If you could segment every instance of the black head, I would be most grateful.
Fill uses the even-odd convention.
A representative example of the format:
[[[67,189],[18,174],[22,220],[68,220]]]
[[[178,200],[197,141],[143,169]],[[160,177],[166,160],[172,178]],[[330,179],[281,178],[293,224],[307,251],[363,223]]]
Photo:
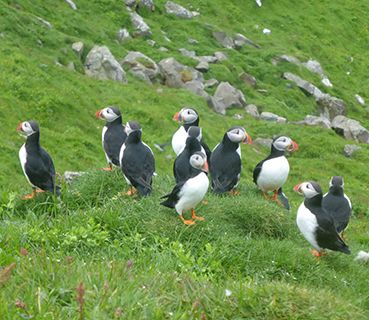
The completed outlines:
[[[25,121],[20,123],[17,128],[17,131],[21,133],[22,135],[27,137],[39,132],[39,126],[37,122],[33,120],[28,120],[30,121]]]
[[[330,181],[329,186],[330,188],[334,187],[332,188],[339,189],[337,188],[343,189],[344,187],[344,182],[343,177],[339,176],[333,176]]]
[[[187,132],[188,136],[188,137],[195,138],[199,141],[201,141],[202,137],[202,129],[200,127],[192,126],[190,127],[189,128]]]
[[[127,121],[125,128],[127,135],[129,135],[133,132],[139,131],[142,132],[142,129],[139,123],[135,121],[129,121],[128,123]]]

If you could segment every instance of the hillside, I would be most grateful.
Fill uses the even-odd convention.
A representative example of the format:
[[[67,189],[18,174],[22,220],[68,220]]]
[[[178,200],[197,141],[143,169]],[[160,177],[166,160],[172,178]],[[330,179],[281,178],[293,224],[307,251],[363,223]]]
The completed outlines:
[[[1,201],[0,206],[0,267],[17,263],[10,279],[4,283],[0,275],[0,314],[5,319],[23,318],[54,319],[77,318],[76,286],[82,281],[86,290],[84,312],[87,319],[127,318],[132,319],[321,319],[364,318],[369,311],[368,266],[353,260],[357,252],[369,249],[369,173],[366,167],[369,160],[369,145],[345,139],[331,129],[292,123],[304,119],[306,115],[318,115],[317,101],[281,76],[288,71],[312,83],[322,91],[345,102],[347,117],[358,120],[364,128],[369,128],[369,108],[359,104],[355,98],[358,93],[368,103],[367,53],[369,48],[368,4],[345,1],[265,1],[260,9],[251,1],[175,1],[201,14],[191,19],[182,19],[165,12],[165,1],[156,0],[154,12],[139,7],[138,12],[151,28],[152,37],[134,37],[123,42],[117,40],[118,30],[125,27],[132,36],[135,31],[123,1],[97,0],[75,0],[78,9],[74,11],[65,1],[0,0],[0,114],[2,129],[0,164]],[[173,154],[169,145],[162,153],[153,147],[155,143],[168,143],[177,127],[171,116],[184,106],[194,107],[199,113],[205,139],[212,149],[230,126],[243,125],[253,138],[271,138],[275,135],[287,134],[299,143],[299,151],[290,156],[291,173],[284,189],[292,203],[290,214],[263,199],[252,183],[252,169],[268,153],[269,149],[257,144],[242,147],[243,171],[239,198],[207,196],[209,204],[200,208],[207,221],[185,229],[170,210],[159,206],[159,198],[173,187],[172,168]],[[287,124],[252,118],[243,107],[227,109],[225,117],[212,111],[203,97],[182,88],[172,88],[160,83],[149,85],[126,70],[127,83],[109,80],[98,80],[85,74],[87,53],[96,45],[106,45],[119,63],[131,51],[139,51],[156,62],[173,57],[185,66],[195,67],[199,62],[178,52],[180,48],[195,51],[197,56],[211,56],[218,51],[225,53],[229,59],[210,64],[204,78],[227,82],[243,92],[247,103],[287,119]],[[309,253],[309,246],[298,232],[295,223],[296,210],[302,199],[292,192],[293,185],[305,180],[317,180],[326,191],[331,175],[342,175],[345,179],[345,189],[354,204],[354,215],[347,236],[353,255],[345,256],[333,253],[317,262]],[[106,165],[101,145],[102,123],[95,118],[95,111],[107,105],[116,105],[122,110],[124,120],[138,119],[143,128],[143,140],[154,148],[158,173],[152,197],[145,199],[128,199],[119,194],[127,188],[119,170],[108,174],[95,169]],[[67,170],[90,172],[71,186],[63,184],[63,196],[60,202],[44,196],[29,202],[20,201],[19,196],[30,191],[18,161],[18,151],[24,140],[14,131],[18,123],[30,119],[36,119],[41,125],[41,143],[50,153],[60,174]],[[318,60],[334,87],[325,87],[319,75],[293,63],[272,61],[280,55],[294,56],[302,62]],[[237,49],[225,49],[212,35],[218,30],[231,35],[242,33],[260,48],[245,44]],[[342,153],[346,144],[356,144],[362,148],[350,159]],[[72,49],[72,43],[83,41],[84,48],[81,58]],[[256,79],[256,87],[249,84],[238,76],[246,72]],[[215,96],[216,86],[206,89],[207,94]],[[28,255],[20,254],[20,248],[26,248]],[[271,34],[263,34],[263,28],[271,29]],[[17,299],[26,303],[24,307],[16,304]]]

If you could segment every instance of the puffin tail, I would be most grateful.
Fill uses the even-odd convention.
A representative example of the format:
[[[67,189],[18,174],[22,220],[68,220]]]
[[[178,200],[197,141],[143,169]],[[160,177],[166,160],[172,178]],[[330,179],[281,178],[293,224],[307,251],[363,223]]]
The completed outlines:
[[[175,204],[172,198],[171,199],[171,194],[169,194],[162,196],[161,199],[167,199],[163,201],[160,204],[166,207],[171,208],[175,208]]]
[[[351,252],[349,248],[342,239],[342,238],[339,237],[338,251],[339,251],[346,254],[351,254]]]

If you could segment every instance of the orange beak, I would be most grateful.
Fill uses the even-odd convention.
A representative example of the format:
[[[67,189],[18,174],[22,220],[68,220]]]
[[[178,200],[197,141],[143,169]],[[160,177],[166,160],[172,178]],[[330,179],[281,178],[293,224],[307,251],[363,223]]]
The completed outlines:
[[[175,113],[175,114],[172,119],[173,121],[180,122],[180,112],[179,112]]]
[[[294,191],[300,194],[301,194],[301,188],[300,190],[302,183],[301,183],[297,185],[293,188]]]
[[[246,134],[246,138],[241,142],[244,144],[252,144],[252,140],[251,136],[247,133]]]
[[[209,170],[208,162],[206,161],[203,166],[202,168],[204,172],[208,172]]]
[[[17,132],[21,132],[22,130],[22,123],[23,122],[19,123],[16,129]]]
[[[288,151],[293,152],[293,151],[297,151],[299,147],[298,148],[298,144],[294,141],[292,139],[292,143],[288,149]]]
[[[96,115],[96,118],[101,119],[102,119],[101,114],[102,109],[100,110],[98,110],[95,115]]]

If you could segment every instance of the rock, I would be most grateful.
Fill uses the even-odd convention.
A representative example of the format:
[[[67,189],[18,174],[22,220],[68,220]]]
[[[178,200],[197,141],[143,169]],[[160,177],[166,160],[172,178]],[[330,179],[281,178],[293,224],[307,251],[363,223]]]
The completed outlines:
[[[134,76],[139,78],[149,83],[161,82],[161,75],[160,70],[158,66],[152,59],[141,53],[134,51],[130,51],[121,63],[123,67],[127,67]]]
[[[206,98],[210,95],[203,89],[205,89],[204,85],[201,81],[197,80],[190,80],[192,81],[188,81],[184,84],[184,88],[185,88],[194,93],[205,98]]]
[[[81,58],[84,50],[84,43],[80,41],[78,42],[76,42],[72,44],[72,50],[77,54],[79,58]]]
[[[190,38],[189,37],[188,42],[189,44],[196,45],[199,43],[198,40]]]
[[[363,106],[365,106],[365,102],[364,97],[363,99],[360,95],[356,94],[355,93],[355,98],[358,103]]]
[[[257,82],[256,78],[249,74],[245,72],[242,72],[239,76],[239,78],[245,82],[247,84],[252,87],[256,87],[257,83]]]
[[[232,107],[241,107],[246,105],[246,101],[244,96],[242,92],[231,85],[227,82],[221,82],[218,86],[215,92],[214,97],[217,101],[219,101],[223,103],[226,109]]]
[[[248,114],[257,119],[260,117],[258,109],[256,105],[250,104],[245,107],[245,110]]]
[[[70,71],[75,71],[75,66],[73,61],[69,61],[67,65],[67,69],[72,70]]]
[[[304,66],[310,71],[314,73],[316,73],[320,75],[320,76],[324,76],[324,73],[322,68],[319,62],[315,60],[311,60],[311,59],[304,63],[303,62],[303,66]]]
[[[286,123],[287,121],[287,119],[283,117],[281,117],[277,115],[270,112],[262,112],[260,116],[260,119],[268,121],[276,122],[281,123]]]
[[[152,33],[149,26],[147,25],[142,17],[135,12],[131,12],[133,13],[130,13],[131,21],[136,30],[134,34],[136,36],[140,36],[149,37],[153,34]]]
[[[186,66],[181,64],[172,57],[161,60],[158,64],[165,81],[165,84],[169,87],[179,88],[183,88],[186,82],[194,80],[199,80],[197,81],[203,82],[203,77],[201,73],[193,68]]]
[[[223,115],[227,114],[226,113],[226,108],[225,104],[221,101],[218,100],[214,97],[209,95],[207,98],[207,102],[208,106],[214,110],[214,111]]]
[[[65,171],[63,177],[64,181],[69,184],[73,182],[76,179],[87,173],[85,172],[79,172]]]
[[[131,37],[127,29],[126,28],[122,28],[118,31],[117,38],[119,42],[124,42],[126,40],[131,39]]]
[[[153,47],[157,44],[156,43],[154,40],[150,39],[146,40],[146,42],[152,47]]]
[[[208,63],[205,61],[200,61],[196,67],[194,68],[197,70],[204,73],[208,71],[209,69],[209,63]]]
[[[336,132],[338,134],[343,136],[347,139],[349,139],[369,144],[369,131],[365,128],[357,121],[346,117],[342,115],[338,115],[333,119],[332,123],[332,127]]]
[[[324,76],[322,80],[321,79],[322,84],[326,86],[327,87],[333,87],[333,86],[329,79],[325,76]]]
[[[261,0],[256,0],[256,4],[257,4],[259,8],[260,6],[261,8],[262,4]]]
[[[196,57],[196,52],[194,51],[190,51],[184,48],[181,48],[177,50],[184,56],[186,56],[192,58]]]
[[[123,69],[120,64],[119,64],[106,46],[94,46],[88,54],[86,58],[85,67],[85,72],[88,76],[103,80],[109,79],[118,81],[126,83],[126,75]]]
[[[149,11],[153,11],[155,10],[155,6],[153,0],[124,0],[125,5],[131,8],[137,8],[135,7],[141,8],[145,8],[149,10]]]
[[[221,62],[222,61],[228,60],[228,56],[224,53],[220,51],[218,51],[214,53],[214,57],[218,60],[217,61]]]
[[[159,51],[164,52],[168,52],[169,50],[168,49],[164,47],[160,47],[159,50]]]
[[[332,128],[331,127],[331,123],[327,118],[323,117],[308,115],[307,115],[303,121],[295,122],[296,124],[300,124],[312,126],[318,126],[328,129]]]
[[[200,57],[196,57],[194,58],[200,62],[212,63],[216,63],[218,61],[216,57],[214,56],[198,56]]]
[[[213,79],[206,80],[204,84],[205,88],[210,88],[216,86],[214,85],[218,85],[219,81],[218,80],[213,78]]]
[[[352,157],[355,153],[361,149],[361,147],[356,145],[348,144],[344,146],[343,154],[347,157]]]
[[[194,16],[194,13],[190,11],[178,4],[171,1],[167,1],[165,5],[166,13],[174,15],[180,18],[188,19],[192,19],[196,14]]]
[[[232,118],[238,120],[239,120],[244,118],[243,115],[239,114],[235,114],[235,116],[234,114]]]
[[[302,64],[300,60],[293,56],[286,55],[282,55],[274,58],[274,61],[279,62],[288,62],[296,65],[300,65]]]
[[[333,97],[327,94],[325,96],[318,100],[318,107],[321,114],[325,117],[331,120],[333,120],[336,116],[341,115],[345,115],[346,113],[346,106],[343,100]]]
[[[271,147],[273,140],[274,139],[266,138],[259,138],[259,137],[254,140],[253,139],[253,143],[259,145],[269,148],[271,148]]]
[[[313,95],[316,100],[320,100],[326,96],[321,90],[312,84],[305,80],[294,74],[289,72],[285,72],[283,75],[284,78],[295,83],[298,87],[307,93],[311,95]]]
[[[271,30],[267,28],[264,28],[263,30],[263,34],[268,35],[270,35],[271,34]]]
[[[252,41],[243,35],[239,33],[237,33],[233,39],[234,41],[234,45],[236,49],[239,49],[246,45],[248,45],[252,46],[256,48],[260,48],[260,46],[256,44]]]
[[[50,29],[52,28],[52,24],[46,20],[40,17],[36,17],[38,21],[39,21],[45,26]]]
[[[65,0],[66,4],[67,2],[68,4],[73,10],[77,10],[77,7],[75,3],[71,0]]]
[[[213,33],[213,37],[224,47],[230,49],[234,48],[235,47],[233,39],[224,32],[220,31],[214,31]]]

